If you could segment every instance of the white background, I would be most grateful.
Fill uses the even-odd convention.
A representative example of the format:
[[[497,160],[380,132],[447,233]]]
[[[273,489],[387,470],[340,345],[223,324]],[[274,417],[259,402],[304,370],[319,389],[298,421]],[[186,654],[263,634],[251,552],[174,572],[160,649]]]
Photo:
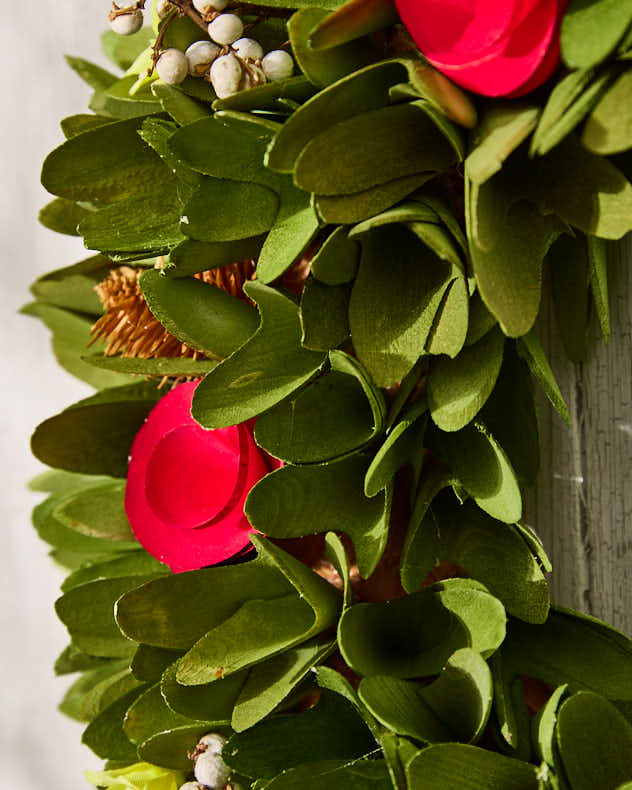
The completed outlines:
[[[26,481],[41,469],[29,453],[29,437],[34,425],[88,393],[90,389],[58,368],[51,352],[48,331],[33,318],[16,315],[19,307],[29,300],[28,284],[45,271],[76,262],[87,255],[80,240],[52,233],[37,224],[37,211],[49,198],[38,182],[43,156],[63,140],[58,121],[65,116],[86,111],[90,91],[65,64],[63,54],[80,55],[106,65],[99,48],[99,36],[107,24],[108,0],[72,0],[64,2],[3,2],[0,35],[2,118],[0,125],[0,192],[1,252],[0,325],[1,468],[0,633],[0,772],[3,789],[42,788],[49,790],[74,790],[88,787],[82,776],[83,769],[99,767],[100,761],[80,744],[81,726],[60,715],[56,709],[70,678],[53,679],[52,662],[68,641],[63,627],[57,620],[52,609],[62,578],[30,524],[30,511],[37,498],[25,490]]]

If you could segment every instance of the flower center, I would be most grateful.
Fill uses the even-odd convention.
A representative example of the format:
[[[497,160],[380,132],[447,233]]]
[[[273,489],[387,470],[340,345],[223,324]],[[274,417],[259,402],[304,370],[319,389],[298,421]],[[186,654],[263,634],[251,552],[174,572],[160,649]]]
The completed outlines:
[[[146,491],[148,503],[157,517],[167,525],[182,529],[197,529],[211,526],[222,519],[235,508],[243,494],[247,476],[249,447],[245,430],[242,425],[207,432],[199,426],[188,425],[176,428],[165,435],[156,446],[148,465],[146,480]]]

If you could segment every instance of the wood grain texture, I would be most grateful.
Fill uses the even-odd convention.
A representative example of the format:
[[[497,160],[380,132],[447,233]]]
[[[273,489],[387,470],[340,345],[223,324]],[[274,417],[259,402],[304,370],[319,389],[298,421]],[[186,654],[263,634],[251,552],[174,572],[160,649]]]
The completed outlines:
[[[621,242],[610,246],[608,263],[612,336],[608,346],[593,332],[588,360],[575,366],[566,359],[550,308],[550,300],[546,300],[539,326],[539,331],[571,413],[571,429],[567,427],[540,396],[540,418],[542,461],[537,487],[528,497],[527,520],[544,542],[554,566],[550,582],[554,602],[580,610],[605,620],[629,634],[632,630],[632,415],[632,235]]]

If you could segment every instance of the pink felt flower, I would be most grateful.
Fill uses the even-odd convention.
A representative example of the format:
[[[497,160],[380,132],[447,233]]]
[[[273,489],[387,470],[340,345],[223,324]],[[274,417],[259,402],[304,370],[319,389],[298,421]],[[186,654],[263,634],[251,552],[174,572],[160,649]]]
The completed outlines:
[[[179,384],[158,402],[135,438],[131,450],[125,500],[125,509],[134,534],[147,551],[176,572],[198,569],[228,559],[249,545],[252,528],[242,511],[247,494],[257,481],[269,472],[273,464],[254,443],[251,423],[207,431],[194,421],[190,414],[192,397],[198,382]]]
[[[568,0],[396,0],[401,18],[421,51],[429,62],[455,82],[471,91],[488,96],[518,96],[532,91],[549,78],[559,63],[559,25]]]

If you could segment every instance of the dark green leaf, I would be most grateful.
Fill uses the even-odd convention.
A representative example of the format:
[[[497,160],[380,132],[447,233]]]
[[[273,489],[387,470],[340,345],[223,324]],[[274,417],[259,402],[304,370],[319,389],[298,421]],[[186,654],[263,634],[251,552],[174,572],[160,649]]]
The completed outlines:
[[[610,319],[608,289],[607,258],[607,247],[604,241],[590,235],[587,239],[589,269],[591,290],[604,342],[608,344],[610,337]]]
[[[212,722],[225,725],[230,723],[234,705],[247,678],[248,670],[237,672],[213,682],[192,687],[178,683],[176,677],[177,663],[173,663],[163,674],[160,687],[163,696],[168,706],[177,713],[192,719]]]
[[[306,348],[318,351],[327,351],[342,345],[350,336],[348,313],[351,288],[349,284],[334,286],[325,285],[313,277],[309,277],[301,295],[300,316],[302,331],[302,345]]]
[[[130,669],[136,678],[145,682],[154,683],[160,681],[163,674],[183,653],[180,651],[176,651],[140,644],[137,649],[132,660]]]
[[[103,306],[95,291],[95,286],[101,281],[107,277],[113,265],[110,260],[100,255],[96,255],[76,264],[52,271],[40,277],[31,285],[30,289],[34,296],[39,300],[55,306],[97,316],[101,315],[103,311]]]
[[[253,88],[237,92],[223,99],[216,99],[213,104],[214,110],[232,110],[244,112],[255,110],[267,110],[271,112],[279,111],[280,102],[289,101],[301,104],[313,96],[318,89],[302,75],[290,77],[286,79],[262,84]]]
[[[351,281],[355,277],[360,257],[360,248],[357,242],[348,238],[347,228],[339,227],[325,240],[311,261],[311,274],[319,281],[329,286],[341,285]]]
[[[587,239],[583,235],[571,236],[564,234],[553,245],[547,256],[550,274],[552,294],[557,326],[568,358],[574,362],[585,361],[588,349],[588,337],[590,313],[589,292],[589,273],[587,249]]]
[[[184,241],[172,250],[170,256],[170,262],[176,267],[169,272],[174,276],[185,276],[247,260],[256,260],[263,242],[263,237],[258,236],[233,241],[210,243],[188,240]]]
[[[265,790],[319,790],[326,784],[327,790],[392,790],[392,786],[384,760],[364,760],[351,762],[331,760],[305,764],[282,773],[265,786]]]
[[[532,330],[517,341],[516,349],[521,357],[525,360],[531,371],[542,387],[548,399],[566,423],[570,425],[570,417],[568,409],[536,332]]]
[[[118,541],[129,541],[134,539],[124,508],[125,484],[118,482],[101,486],[93,486],[58,500],[52,515],[65,526],[84,535]]]
[[[63,198],[57,198],[42,209],[39,214],[39,220],[42,225],[53,231],[67,235],[78,236],[77,225],[91,212],[74,202]]]
[[[218,364],[216,360],[199,359],[195,360],[189,357],[160,357],[149,359],[131,357],[92,355],[81,358],[86,362],[95,367],[131,375],[139,375],[149,377],[162,377],[166,376],[177,378],[184,376],[193,379],[202,378]]]
[[[101,758],[131,763],[137,760],[136,750],[123,731],[122,726],[125,715],[129,707],[139,695],[143,693],[145,687],[141,686],[129,692],[104,710],[89,724],[82,736],[82,742]]]
[[[152,84],[151,88],[154,95],[160,102],[162,107],[181,127],[211,115],[210,108],[188,96],[177,87],[161,82]]]
[[[208,724],[197,724],[166,730],[151,737],[138,747],[136,759],[140,758],[151,764],[177,770],[191,771],[192,764],[188,755],[193,752],[201,737],[208,732]],[[215,729],[218,734],[229,734],[229,732]]]
[[[389,0],[371,0],[367,2],[360,0],[350,0],[343,4],[341,8],[324,19],[312,33],[309,44],[315,49],[328,49],[382,29],[390,27],[399,21],[393,2]]]
[[[83,133],[116,121],[110,117],[91,114],[77,114],[66,118],[59,122],[66,139],[69,139]]]
[[[160,685],[156,684],[144,691],[132,704],[126,712],[123,724],[123,731],[132,743],[138,745],[160,732],[183,726],[190,726],[198,722],[192,722],[190,718],[176,713],[168,707],[161,693]]]

